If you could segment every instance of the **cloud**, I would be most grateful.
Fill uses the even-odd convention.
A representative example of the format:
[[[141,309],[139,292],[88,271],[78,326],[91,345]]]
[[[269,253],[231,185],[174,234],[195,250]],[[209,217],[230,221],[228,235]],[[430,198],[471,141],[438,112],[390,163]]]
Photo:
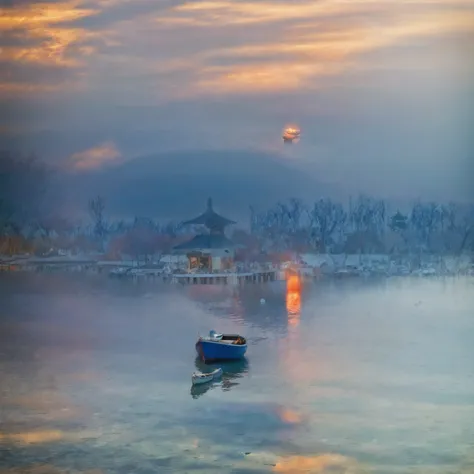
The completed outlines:
[[[328,78],[343,74],[358,65],[358,55],[408,41],[412,43],[424,37],[435,37],[450,32],[474,34],[474,11],[467,0],[413,0],[399,3],[367,1],[343,2],[332,0],[313,2],[246,1],[212,0],[200,2],[161,2],[157,4],[149,0],[136,2],[112,0],[89,2],[78,0],[67,0],[51,3],[21,3],[6,9],[0,21],[0,30],[5,38],[2,50],[3,65],[36,63],[44,67],[69,69],[72,77],[81,79],[85,92],[98,94],[113,79],[115,88],[128,91],[139,80],[142,94],[146,92],[151,100],[188,97],[205,94],[247,94],[267,92],[308,90],[330,85]],[[10,87],[11,81],[5,81],[4,89]]]
[[[30,62],[48,65],[55,65],[67,67],[76,67],[79,63],[77,56],[90,54],[93,50],[86,40],[94,36],[93,32],[78,28],[63,27],[64,23],[84,17],[96,14],[97,10],[81,7],[78,0],[65,1],[67,2],[23,4],[5,9],[0,21],[0,30],[3,35],[16,37],[21,40],[28,39],[32,44],[28,46],[2,46],[2,61]],[[76,48],[75,55],[69,54],[73,44]]]
[[[327,20],[332,29],[322,31],[318,29],[318,19],[314,19],[312,30],[307,31],[307,24],[303,30],[299,27],[284,27],[276,42],[273,37],[255,44],[250,44],[212,50],[201,55],[201,67],[197,84],[201,90],[212,93],[221,92],[226,94],[239,93],[256,93],[293,90],[308,90],[329,85],[324,80],[355,68],[359,62],[358,57],[363,53],[379,50],[396,45],[428,37],[434,37],[454,31],[459,34],[468,31],[474,31],[474,13],[461,12],[449,15],[435,11],[420,15],[404,13],[390,17],[390,21],[382,15],[378,15],[380,19],[388,24],[382,27],[375,27],[354,22],[349,25],[346,19],[341,25],[336,18]],[[212,65],[224,59],[225,65]],[[291,16],[292,12],[287,12],[283,7],[282,12]]]
[[[121,154],[113,142],[106,142],[81,152],[75,153],[70,157],[70,161],[74,169],[79,170],[88,170],[98,168],[104,165],[117,162],[118,159],[121,158]]]
[[[159,90],[152,87],[148,90],[155,101],[164,96],[178,98],[193,96],[233,95],[309,91],[330,86],[334,77],[349,73],[359,66],[361,55],[402,44],[418,44],[423,37],[429,40],[451,32],[460,35],[474,31],[474,11],[467,9],[467,2],[405,2],[397,7],[389,3],[324,1],[313,3],[206,1],[181,4],[153,17],[141,17],[141,35],[137,34],[135,26],[136,18],[121,23],[116,27],[144,54],[133,57],[134,67],[128,69],[126,80],[148,76],[150,80],[161,79]],[[113,74],[118,80],[125,79],[118,67]],[[120,52],[121,63],[125,65],[127,56]],[[152,56],[146,52],[156,45]],[[368,66],[378,67],[376,62]]]
[[[112,41],[104,31],[99,32],[72,26],[71,22],[98,14],[98,10],[84,5],[78,0],[68,0],[66,1],[34,3],[20,2],[3,9],[0,24],[1,41],[0,46],[0,62],[3,77],[8,76],[9,80],[2,79],[0,87],[2,92],[18,95],[60,91],[66,89],[73,92],[81,75],[80,69],[85,66],[84,60],[96,52],[100,44]],[[30,70],[32,66],[41,67],[45,71],[53,71],[51,80],[45,85]],[[75,69],[77,74],[71,74],[67,81],[62,80],[64,75],[59,73],[61,69]]]
[[[287,123],[296,122],[306,133],[298,146],[284,152],[314,168],[313,173],[352,186],[377,191],[395,188],[404,193],[410,179],[410,195],[448,175],[441,183],[450,189],[472,189],[465,164],[472,153],[468,124],[472,122],[465,98],[473,95],[472,40],[474,36],[474,7],[471,0],[412,0],[379,2],[371,0],[305,2],[218,0],[193,1],[111,0],[60,0],[53,2],[10,2],[0,19],[1,49],[0,97],[2,139],[28,151],[34,150],[52,161],[101,142],[106,136],[127,156],[195,149],[277,149],[281,144],[281,129]],[[424,187],[411,184],[423,181]]]

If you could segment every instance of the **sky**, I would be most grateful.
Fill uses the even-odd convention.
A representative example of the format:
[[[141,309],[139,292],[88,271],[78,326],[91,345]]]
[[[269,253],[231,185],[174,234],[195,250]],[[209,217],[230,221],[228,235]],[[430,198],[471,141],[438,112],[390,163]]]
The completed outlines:
[[[190,163],[202,157],[201,183],[205,189],[208,163],[202,156],[208,151],[221,153],[224,173],[227,154],[249,154],[257,160],[269,156],[319,183],[324,181],[338,190],[372,193],[384,197],[474,201],[474,0],[356,0],[280,1],[210,0],[184,2],[176,0],[64,0],[40,2],[25,0],[1,0],[0,148],[36,153],[42,159],[79,173],[92,173],[155,154],[158,162],[171,153],[185,154]],[[290,123],[301,128],[301,141],[287,146],[281,140],[282,130]],[[269,168],[259,179],[272,181],[272,172]],[[161,173],[166,173],[166,161],[162,161]]]

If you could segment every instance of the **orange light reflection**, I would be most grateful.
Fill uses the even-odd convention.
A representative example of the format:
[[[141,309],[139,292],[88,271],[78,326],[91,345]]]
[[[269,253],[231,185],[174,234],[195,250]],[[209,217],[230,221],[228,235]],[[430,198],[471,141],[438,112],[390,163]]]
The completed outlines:
[[[301,278],[297,274],[292,274],[287,277],[286,305],[288,316],[288,324],[291,326],[296,327],[299,325],[301,313]]]
[[[289,474],[308,473],[316,473],[333,472],[348,473],[363,472],[356,460],[342,455],[329,453],[324,453],[324,454],[312,456],[292,456],[283,458],[274,466],[273,471],[276,472]]]
[[[283,407],[278,409],[278,414],[281,420],[286,423],[289,424],[301,424],[303,420],[303,418],[301,414],[293,409]]]

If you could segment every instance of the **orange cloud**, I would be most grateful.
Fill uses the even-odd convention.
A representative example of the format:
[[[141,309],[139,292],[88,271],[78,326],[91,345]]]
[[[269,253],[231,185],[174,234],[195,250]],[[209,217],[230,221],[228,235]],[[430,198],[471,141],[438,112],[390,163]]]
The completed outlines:
[[[70,67],[78,66],[80,63],[78,57],[69,56],[70,49],[74,44],[79,46],[74,52],[76,56],[89,55],[94,50],[91,46],[84,43],[89,40],[100,36],[99,34],[82,28],[77,28],[62,26],[66,23],[97,14],[99,11],[94,9],[81,7],[81,2],[76,0],[54,3],[36,3],[4,8],[0,17],[0,31],[4,34],[11,34],[18,39],[28,39],[33,44],[28,46],[7,46],[2,48],[1,52],[3,60],[10,61]]]
[[[2,9],[2,15],[0,18],[0,29],[4,31],[13,30],[18,28],[25,29],[36,26],[41,27],[47,24],[57,24],[75,20],[96,13],[93,9],[80,8],[81,2],[76,0],[73,1],[40,3],[21,4],[11,7]]]
[[[439,12],[449,23],[449,17],[457,13],[465,13],[465,7],[472,7],[472,2],[468,0],[407,0],[400,2],[385,2],[381,3],[376,1],[356,0],[352,2],[342,2],[334,0],[323,0],[316,2],[295,1],[283,3],[277,1],[257,2],[243,2],[231,0],[223,1],[217,1],[191,2],[182,4],[170,9],[169,15],[161,15],[154,20],[162,26],[184,24],[189,26],[221,28],[236,25],[248,25],[257,24],[261,26],[272,23],[280,23],[283,29],[303,23],[312,28],[322,22],[333,23],[335,19],[348,19],[355,18],[360,22],[362,17],[370,17],[374,15],[391,19],[404,15],[408,21],[411,15],[415,21],[433,12]],[[363,21],[368,26],[371,21]]]
[[[272,22],[287,22],[292,20],[314,18],[316,19],[322,15],[329,15],[342,12],[347,13],[362,11],[366,13],[373,10],[381,10],[380,5],[375,2],[351,3],[344,3],[329,0],[317,2],[257,2],[214,1],[186,3],[178,6],[172,10],[179,15],[164,19],[160,22],[191,20],[189,24],[197,26],[207,26],[219,27],[231,25],[239,25],[260,24]]]
[[[105,143],[78,153],[73,154],[70,158],[73,168],[80,170],[85,170],[94,169],[118,160],[121,156],[121,154],[113,142],[106,142]]]
[[[424,37],[434,37],[454,32],[459,33],[474,32],[474,12],[460,12],[453,14],[434,12],[430,14],[406,16],[400,15],[391,18],[390,24],[377,27],[356,25],[342,27],[336,24],[333,30],[318,32],[316,18],[313,30],[306,33],[298,28],[288,28],[277,41],[217,49],[202,55],[203,66],[200,71],[201,79],[196,82],[199,89],[206,91],[230,93],[296,90],[321,86],[319,79],[340,74],[356,65],[358,55],[402,43],[412,39]],[[208,62],[226,60],[227,66],[207,66]],[[286,7],[282,7],[279,11],[286,12]]]
[[[474,11],[471,0],[404,0],[400,2],[378,2],[374,0],[357,0],[346,2],[332,0],[283,2],[269,0],[262,2],[230,0],[207,0],[200,2],[186,2],[167,9],[148,0],[139,3],[150,8],[146,14],[131,0],[98,0],[92,3],[81,0],[64,0],[59,2],[18,5],[3,9],[0,18],[0,32],[16,40],[1,49],[0,54],[7,64],[69,69],[73,77],[91,90],[101,89],[113,78],[115,86],[130,97],[137,96],[134,81],[139,79],[145,100],[179,98],[213,94],[244,94],[306,90],[331,85],[337,77],[361,68],[380,67],[374,62],[365,62],[364,54],[403,44],[409,45],[421,38],[425,41],[453,34],[459,36],[474,33]],[[31,72],[31,86],[17,86],[16,94],[54,92],[59,89],[52,84],[39,85]],[[95,16],[103,22],[110,9],[106,28],[81,26],[74,26],[73,22]],[[429,59],[415,48],[409,56],[428,64]],[[15,92],[14,77],[0,88]],[[124,15],[125,7],[131,16]],[[63,87],[69,91],[70,83]]]
[[[92,45],[79,45],[79,43],[92,39],[99,35],[79,29],[42,28],[38,29],[29,30],[28,34],[31,39],[39,42],[37,44],[29,47],[13,47],[11,46],[2,48],[2,57],[4,61],[12,61],[20,63],[32,63],[68,67],[79,67],[82,63],[79,58],[91,55],[96,50]],[[68,56],[68,51],[74,46],[74,53],[78,56]]]

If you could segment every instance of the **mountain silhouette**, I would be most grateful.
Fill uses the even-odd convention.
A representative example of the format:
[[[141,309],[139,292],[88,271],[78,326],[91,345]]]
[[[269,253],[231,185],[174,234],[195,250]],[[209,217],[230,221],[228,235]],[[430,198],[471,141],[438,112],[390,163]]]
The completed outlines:
[[[296,168],[285,162],[285,158],[260,151],[215,151],[197,150],[152,155],[136,158],[115,165],[73,174],[63,181],[63,188],[71,204],[85,206],[88,199],[98,194],[105,196],[108,212],[120,215],[139,215],[159,218],[178,219],[192,217],[202,212],[208,197],[212,196],[217,210],[221,213],[226,213],[237,218],[247,216],[250,203],[260,209],[291,197],[306,199],[313,199],[322,195],[332,194],[327,185],[322,185]]]

